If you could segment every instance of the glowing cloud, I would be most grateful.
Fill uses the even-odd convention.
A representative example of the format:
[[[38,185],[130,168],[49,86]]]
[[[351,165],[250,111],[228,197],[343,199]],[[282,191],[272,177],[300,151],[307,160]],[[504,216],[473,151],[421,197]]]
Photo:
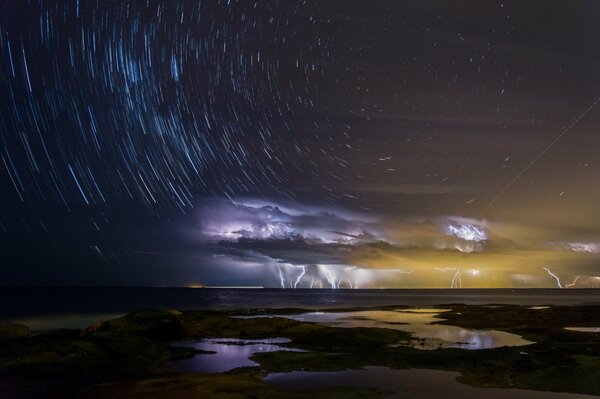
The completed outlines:
[[[248,201],[248,202],[213,201],[201,206],[201,236],[207,239],[234,241],[241,238],[259,240],[296,239],[325,243],[338,243],[355,244],[359,242],[378,240],[384,239],[373,222],[366,218],[361,219],[354,215],[346,215],[341,212],[335,213],[327,209],[294,207]]]
[[[581,253],[596,254],[600,254],[600,243],[582,243],[575,242],[571,243],[563,243],[563,246],[570,250],[574,252]]]
[[[314,288],[337,289],[388,287],[536,287],[588,288],[600,285],[596,265],[600,245],[593,241],[550,241],[546,238],[528,241],[528,231],[492,221],[483,221],[455,216],[407,218],[348,212],[340,208],[309,206],[289,201],[284,203],[249,200],[212,199],[199,204],[195,224],[185,231],[194,248],[214,254],[209,263],[214,264],[208,281],[222,281],[222,270],[240,269],[233,274],[243,276],[254,285],[291,289]]]
[[[449,222],[445,227],[445,231],[446,235],[451,236],[455,236],[463,240],[467,241],[471,241],[479,243],[488,240],[487,234],[483,228],[479,226],[471,224],[462,224],[455,222]]]

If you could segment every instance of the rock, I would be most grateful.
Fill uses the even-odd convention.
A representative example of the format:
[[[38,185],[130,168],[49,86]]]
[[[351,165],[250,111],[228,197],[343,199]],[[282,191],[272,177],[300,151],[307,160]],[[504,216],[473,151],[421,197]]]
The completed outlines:
[[[170,309],[166,310],[143,310],[135,312],[119,318],[98,323],[91,326],[86,330],[87,333],[108,332],[118,334],[143,336],[151,339],[164,341],[182,338],[182,330],[180,318],[182,313],[176,310]]]
[[[0,340],[4,341],[9,340],[24,338],[28,337],[30,332],[29,328],[25,325],[21,324],[15,324],[0,322]]]

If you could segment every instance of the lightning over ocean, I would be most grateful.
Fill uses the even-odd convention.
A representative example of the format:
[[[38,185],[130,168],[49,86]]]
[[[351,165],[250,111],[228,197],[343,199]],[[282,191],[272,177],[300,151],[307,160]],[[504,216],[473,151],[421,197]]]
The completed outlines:
[[[576,5],[553,3],[541,18],[537,2],[474,2],[422,4],[379,0],[371,4],[309,1],[293,2],[224,0],[189,2],[167,1],[86,1],[6,0],[0,11],[0,279],[5,285],[114,286],[228,286],[297,289],[440,288],[595,288],[600,274],[600,196],[598,151],[600,34],[596,18],[600,10],[594,1],[578,1]]]

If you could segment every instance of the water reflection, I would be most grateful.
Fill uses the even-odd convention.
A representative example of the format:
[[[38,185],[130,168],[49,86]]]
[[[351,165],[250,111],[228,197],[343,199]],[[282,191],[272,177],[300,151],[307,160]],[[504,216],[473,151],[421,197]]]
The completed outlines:
[[[410,332],[417,340],[401,343],[421,349],[454,348],[470,349],[474,350],[495,348],[505,346],[522,346],[534,343],[517,335],[506,332],[494,330],[477,330],[448,325],[432,324],[444,319],[435,317],[449,309],[420,308],[422,309],[408,309],[386,310],[342,312],[313,312],[291,315],[280,315],[276,317],[285,317],[300,321],[319,323],[337,327],[350,328],[356,327],[379,328],[386,328]]]
[[[600,327],[565,327],[564,329],[566,330],[579,332],[583,332],[600,333]]]
[[[296,371],[288,373],[273,373],[265,377],[265,381],[280,388],[291,390],[323,388],[343,386],[360,387],[372,387],[393,393],[385,398],[392,399],[406,398],[415,399],[446,398],[477,399],[483,398],[490,399],[578,399],[593,398],[592,396],[579,394],[546,392],[512,389],[476,388],[462,384],[456,381],[460,373],[447,371],[414,369],[397,370],[384,367],[371,366],[361,370],[350,370],[335,372],[314,372]]]
[[[248,358],[256,353],[282,351],[289,351],[300,352],[301,350],[278,345],[290,342],[288,338],[270,338],[272,339],[251,340],[229,339],[205,339],[201,341],[182,343],[177,345],[189,347],[205,351],[216,352],[209,354],[199,354],[190,359],[186,359],[173,362],[170,366],[168,370],[175,372],[216,373],[225,372],[240,367],[253,367],[259,365]]]

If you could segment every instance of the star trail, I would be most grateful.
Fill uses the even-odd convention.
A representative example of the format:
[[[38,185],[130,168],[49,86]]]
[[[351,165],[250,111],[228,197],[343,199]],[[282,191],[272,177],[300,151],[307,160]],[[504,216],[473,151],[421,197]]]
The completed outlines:
[[[599,5],[593,1],[562,2],[462,1],[456,4],[385,1],[162,1],[4,0],[0,12],[0,162],[0,282],[11,285],[69,284],[78,285],[249,285],[348,288],[379,286],[552,286],[551,270],[575,287],[597,281],[600,240],[598,134],[600,115],[594,106],[600,94],[600,50]]]
[[[311,106],[304,97],[310,89],[310,75],[323,60],[299,54],[294,67],[292,57],[283,61],[273,57],[274,52],[292,45],[299,32],[289,25],[299,10],[291,9],[289,18],[275,20],[266,16],[271,6],[236,7],[228,2],[195,5],[156,3],[105,3],[7,2],[4,7],[2,49],[9,61],[3,75],[3,116],[3,163],[14,190],[4,194],[10,199],[33,204],[59,202],[67,209],[84,205],[103,207],[127,199],[164,210],[174,207],[184,209],[192,206],[193,192],[233,196],[260,182],[273,187],[287,179],[281,167],[291,156],[279,150],[298,110]],[[298,68],[298,87],[280,85],[280,69]],[[321,50],[327,46],[316,36],[306,51]]]

